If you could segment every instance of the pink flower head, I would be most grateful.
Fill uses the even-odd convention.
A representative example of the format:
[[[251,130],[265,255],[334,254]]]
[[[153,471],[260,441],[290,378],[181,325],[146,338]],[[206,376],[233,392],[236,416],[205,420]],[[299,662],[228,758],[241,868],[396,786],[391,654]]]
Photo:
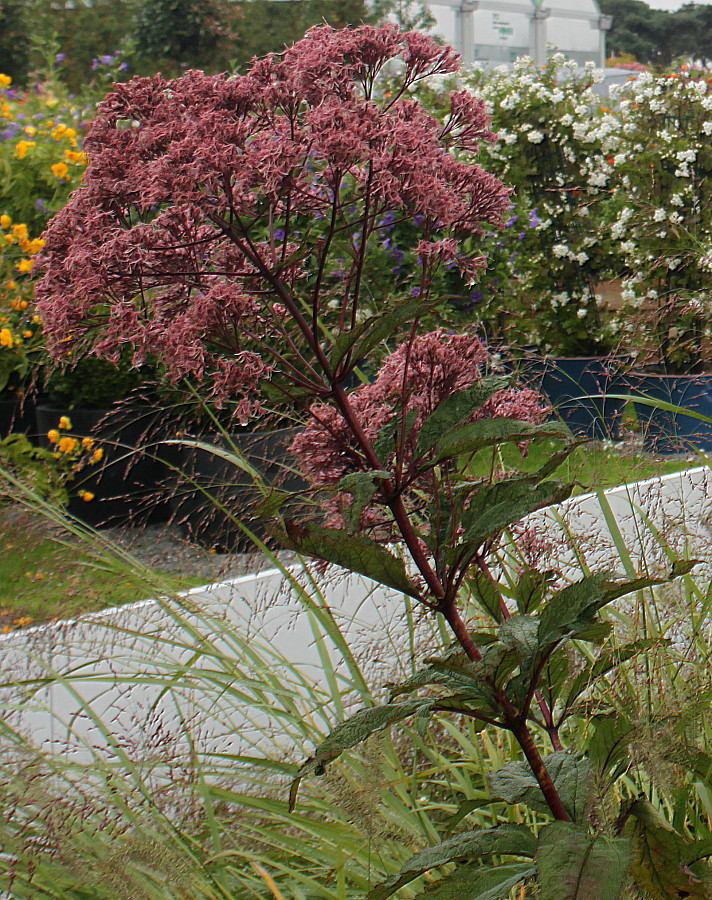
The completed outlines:
[[[496,178],[450,152],[461,135],[471,144],[488,136],[482,105],[459,92],[453,95],[451,121],[447,130],[404,90],[429,75],[455,71],[458,55],[424,35],[388,25],[335,30],[319,25],[282,54],[256,60],[246,74],[234,77],[191,71],[170,82],[157,75],[116,85],[99,106],[84,146],[89,162],[81,185],[49,225],[41,262],[44,273],[35,293],[51,352],[59,356],[71,342],[81,340],[102,355],[115,355],[121,343],[131,342],[137,360],[154,353],[173,380],[187,376],[203,379],[221,403],[233,389],[244,413],[244,401],[257,411],[259,383],[277,372],[323,394],[331,376],[318,356],[322,336],[310,330],[336,307],[336,333],[358,322],[364,288],[362,248],[374,246],[368,239],[385,212],[409,220],[426,244],[442,247],[469,276],[481,261],[458,256],[453,234],[480,233],[483,223],[499,224],[507,207],[507,191]],[[350,253],[338,299],[326,276],[334,243],[356,233],[361,237],[339,252]],[[398,57],[403,60],[402,90],[392,99],[381,94],[378,80],[385,64]]]

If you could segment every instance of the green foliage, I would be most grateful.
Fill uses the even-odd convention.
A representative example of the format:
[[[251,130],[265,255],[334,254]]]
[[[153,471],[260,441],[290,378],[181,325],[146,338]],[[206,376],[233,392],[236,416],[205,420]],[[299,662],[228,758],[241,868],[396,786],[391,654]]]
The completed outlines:
[[[155,377],[155,370],[149,365],[136,369],[131,366],[128,354],[124,354],[118,365],[94,356],[83,356],[74,364],[68,364],[66,368],[51,370],[45,388],[50,401],[57,406],[68,409],[78,408],[101,409],[108,409],[116,402],[124,399],[133,391],[150,379]]]
[[[585,828],[564,822],[555,822],[543,829],[539,837],[536,857],[539,888],[548,900],[620,900],[624,886],[630,858],[630,849],[625,839],[591,835]]]

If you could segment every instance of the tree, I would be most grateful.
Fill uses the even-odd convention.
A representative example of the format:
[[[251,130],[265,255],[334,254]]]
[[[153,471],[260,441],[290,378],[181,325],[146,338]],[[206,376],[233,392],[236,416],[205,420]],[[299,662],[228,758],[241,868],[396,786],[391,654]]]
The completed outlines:
[[[23,83],[27,75],[28,64],[29,42],[27,35],[27,26],[26,5],[24,0],[0,0],[0,71],[4,74],[10,76],[15,83]]]

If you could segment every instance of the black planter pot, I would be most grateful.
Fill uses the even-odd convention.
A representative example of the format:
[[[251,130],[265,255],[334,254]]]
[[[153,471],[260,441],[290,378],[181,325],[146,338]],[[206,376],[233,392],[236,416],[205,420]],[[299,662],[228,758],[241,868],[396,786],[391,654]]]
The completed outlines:
[[[29,436],[35,434],[36,430],[35,405],[28,398],[23,401],[13,398],[0,398],[0,439],[11,433],[23,433]]]
[[[297,431],[294,427],[261,432],[238,432],[230,435],[229,440],[219,435],[211,435],[167,445],[161,455],[173,470],[170,478],[172,485],[169,495],[173,519],[187,538],[211,549],[230,552],[253,550],[255,545],[236,522],[240,522],[271,547],[277,546],[265,533],[255,513],[255,508],[262,496],[248,473],[219,453],[234,453],[233,444],[268,485],[288,491],[302,490],[307,484],[294,470],[294,463],[287,449]],[[198,443],[215,445],[216,452],[200,448]]]
[[[163,492],[166,470],[160,460],[154,458],[157,435],[165,437],[166,429],[161,427],[164,417],[162,411],[149,407],[124,407],[105,410],[64,409],[48,404],[39,404],[36,410],[37,426],[42,446],[49,446],[47,432],[57,427],[61,416],[70,418],[72,429],[66,433],[76,438],[91,437],[104,452],[100,464],[88,465],[68,484],[70,495],[69,512],[94,527],[166,521],[170,514]],[[76,495],[79,491],[88,491],[95,497],[86,503]]]
[[[621,416],[625,401],[614,399],[607,395],[628,393],[630,389],[626,374],[628,360],[616,357],[524,357],[519,366],[521,382],[539,390],[547,396],[555,414],[566,423],[574,435],[601,440],[615,438],[619,429]]]
[[[645,403],[634,403],[635,409],[642,430],[645,449],[662,454],[688,452],[695,447],[707,451],[712,450],[712,424],[686,414],[657,408]],[[633,372],[631,376],[631,393],[653,401],[661,401],[712,418],[712,374],[692,375],[669,375],[639,372]]]

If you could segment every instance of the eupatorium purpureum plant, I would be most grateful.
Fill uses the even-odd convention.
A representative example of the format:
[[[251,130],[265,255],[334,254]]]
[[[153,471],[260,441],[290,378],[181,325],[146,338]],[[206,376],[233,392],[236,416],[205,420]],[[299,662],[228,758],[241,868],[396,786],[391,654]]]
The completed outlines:
[[[454,636],[452,649],[393,690],[389,703],[362,711],[337,727],[302,769],[297,784],[370,735],[403,719],[449,713],[513,735],[524,756],[490,777],[492,797],[525,804],[543,816],[537,828],[509,824],[464,832],[416,855],[398,874],[372,891],[374,900],[451,861],[470,863],[444,876],[443,896],[498,897],[520,882],[536,879],[545,898],[618,897],[646,863],[624,823],[648,828],[642,808],[588,818],[594,781],[605,776],[609,762],[564,748],[561,727],[596,679],[641,647],[576,656],[571,641],[601,643],[608,632],[598,612],[615,598],[655,581],[641,578],[622,584],[601,573],[568,584],[523,565],[509,602],[488,561],[503,532],[530,512],[568,497],[572,487],[550,477],[573,447],[534,393],[488,372],[487,354],[478,337],[420,325],[437,307],[438,267],[454,264],[470,280],[485,263],[460,243],[500,224],[510,202],[504,185],[468,158],[490,134],[483,104],[467,91],[454,91],[443,124],[407,94],[423,78],[457,70],[457,54],[427,37],[388,25],[337,31],[318,26],[281,55],[257,60],[244,76],[231,77],[190,72],[171,82],[156,76],[117,85],[101,104],[85,145],[89,162],[84,182],[47,229],[38,305],[54,353],[84,347],[111,358],[130,342],[136,366],[155,353],[173,379],[192,377],[208,385],[214,401],[232,404],[238,422],[260,417],[263,406],[277,399],[305,424],[291,449],[310,486],[299,514],[287,493],[265,487],[259,511],[286,546],[370,577],[413,598],[427,612],[444,617]],[[365,282],[369,254],[395,220],[411,223],[418,263],[417,289],[399,297]],[[541,438],[561,440],[561,448],[534,470],[473,476],[470,460],[510,442],[524,447]],[[353,387],[356,365],[380,356],[372,381]],[[378,78],[390,63],[399,63],[397,85],[381,92]]]

